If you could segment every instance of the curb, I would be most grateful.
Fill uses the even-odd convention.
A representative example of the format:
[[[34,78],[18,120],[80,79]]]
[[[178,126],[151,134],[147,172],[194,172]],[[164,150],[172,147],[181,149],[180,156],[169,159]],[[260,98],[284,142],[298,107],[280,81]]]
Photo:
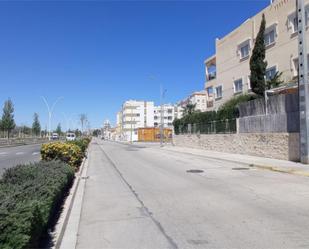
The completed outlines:
[[[3,148],[8,148],[21,146],[30,145],[35,145],[47,143],[45,141],[44,142],[32,143],[21,143],[6,145],[0,145],[0,149]]]
[[[80,184],[80,180],[82,179],[82,175],[84,171],[85,165],[88,158],[89,151],[87,150],[84,158],[78,172],[75,173],[75,180],[72,187],[71,188],[69,194],[66,199],[63,205],[63,211],[58,221],[54,232],[55,236],[53,240],[55,245],[51,248],[58,249],[59,249],[63,240],[64,234],[65,233],[74,202],[79,184]]]
[[[250,164],[250,165],[248,166],[257,168],[259,169],[268,170],[276,172],[291,174],[301,176],[309,177],[309,172],[305,171],[298,170],[292,169],[284,169],[276,167],[271,166],[261,165]]]

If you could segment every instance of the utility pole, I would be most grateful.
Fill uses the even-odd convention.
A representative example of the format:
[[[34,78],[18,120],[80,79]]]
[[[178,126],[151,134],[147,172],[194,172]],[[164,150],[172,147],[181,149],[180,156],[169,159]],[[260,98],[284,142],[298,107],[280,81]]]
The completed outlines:
[[[308,60],[307,51],[306,32],[305,11],[304,0],[296,0],[296,15],[298,27],[298,61],[299,65],[298,76],[299,86],[298,84],[299,94],[299,104],[300,126],[300,159],[302,163],[307,164],[309,163],[309,96],[308,73]]]
[[[129,120],[131,120],[130,124],[131,122],[130,136],[130,142],[132,145],[133,141],[133,136],[132,138],[133,134],[133,109],[131,105],[131,119]]]
[[[48,114],[48,136],[50,141],[51,139],[51,122],[53,110],[55,106],[58,102],[59,100],[63,99],[63,97],[59,97],[53,104],[51,107],[51,109],[45,97],[43,96],[40,97],[43,99],[43,100],[47,108]]]
[[[164,129],[164,105],[163,101],[165,94],[166,90],[163,90],[162,84],[160,87],[160,103],[161,107],[160,110],[161,108],[160,115],[160,146],[163,147],[163,143]]]

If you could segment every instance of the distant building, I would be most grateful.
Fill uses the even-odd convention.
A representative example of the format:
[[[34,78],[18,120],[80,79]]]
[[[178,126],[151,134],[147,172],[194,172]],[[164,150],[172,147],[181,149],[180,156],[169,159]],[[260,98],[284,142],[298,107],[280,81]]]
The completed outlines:
[[[138,128],[153,127],[154,123],[154,102],[148,101],[144,101],[128,100],[123,103],[121,110],[117,115],[117,127],[120,127],[121,134],[119,134],[121,140],[132,141],[138,141]]]
[[[163,105],[163,126],[166,128],[172,128],[173,126],[173,122],[175,118],[175,106],[170,104],[167,104]],[[161,106],[155,106],[154,109],[154,127],[160,127],[161,123]]]
[[[123,103],[121,110],[117,114],[116,121],[115,136],[114,134],[115,140],[134,141],[138,141],[138,128],[153,128],[160,127],[161,123],[161,106],[154,106],[154,102],[150,101],[144,101],[128,100]],[[169,104],[163,104],[163,128],[173,128],[173,122],[175,118],[181,118],[183,114],[183,108],[180,106]]]
[[[192,94],[185,99],[181,101],[179,101],[181,102],[177,105],[183,108],[185,108],[187,104],[193,104],[195,105],[195,109],[196,111],[205,112],[207,109],[207,101],[206,94],[207,94],[205,90],[203,90],[201,91],[193,92]]]

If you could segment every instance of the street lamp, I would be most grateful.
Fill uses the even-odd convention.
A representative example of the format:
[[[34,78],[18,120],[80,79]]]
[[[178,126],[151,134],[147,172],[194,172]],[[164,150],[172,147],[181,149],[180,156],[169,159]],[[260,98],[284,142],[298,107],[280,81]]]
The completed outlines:
[[[160,103],[161,107],[160,124],[160,146],[163,147],[163,143],[164,129],[164,107],[163,105],[165,94],[167,90],[163,90],[162,84],[160,87]]]
[[[51,120],[53,111],[57,103],[62,99],[64,98],[62,97],[58,97],[58,99],[52,104],[51,109],[45,97],[43,96],[40,97],[43,99],[43,100],[47,108],[48,114],[48,136],[50,141],[51,139]]]

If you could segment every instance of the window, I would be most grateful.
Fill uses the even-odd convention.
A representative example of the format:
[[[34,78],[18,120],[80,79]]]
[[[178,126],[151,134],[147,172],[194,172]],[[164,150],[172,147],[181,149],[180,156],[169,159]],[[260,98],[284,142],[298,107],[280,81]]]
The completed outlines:
[[[173,119],[172,116],[168,116],[168,120],[172,120]]]
[[[293,32],[297,32],[298,30],[298,21],[296,16],[294,16],[292,22],[293,20],[293,25],[292,23],[293,27]]]
[[[295,58],[293,61],[293,69],[292,67],[294,75],[294,76],[298,76],[298,72],[299,64],[298,58]],[[308,62],[307,68],[308,66],[308,72],[309,70],[309,64]],[[309,53],[307,56],[309,62],[309,55]]]
[[[298,31],[298,21],[296,17],[296,13],[295,12],[288,17],[289,22],[289,26],[292,31],[292,35],[293,34]]]
[[[237,79],[239,80],[234,81],[234,93],[237,93],[242,92],[243,88],[243,84],[242,79]]]
[[[219,86],[215,88],[215,95],[216,99],[222,98],[222,94],[223,96],[222,91],[222,86]]]
[[[248,89],[249,93],[251,90],[251,84],[250,77],[252,76],[248,75],[247,79]]]
[[[172,113],[173,111],[173,109],[168,109],[168,113]]]
[[[266,80],[271,80],[275,75],[277,71],[276,68],[276,66],[273,66],[273,67],[266,69],[265,76],[266,76]]]
[[[265,46],[268,46],[274,43],[275,43],[275,30],[273,27],[273,29],[266,33],[265,32],[264,38]]]
[[[246,44],[240,47],[240,53],[241,59],[245,58],[249,56],[249,52],[250,46],[249,48],[249,43]]]

